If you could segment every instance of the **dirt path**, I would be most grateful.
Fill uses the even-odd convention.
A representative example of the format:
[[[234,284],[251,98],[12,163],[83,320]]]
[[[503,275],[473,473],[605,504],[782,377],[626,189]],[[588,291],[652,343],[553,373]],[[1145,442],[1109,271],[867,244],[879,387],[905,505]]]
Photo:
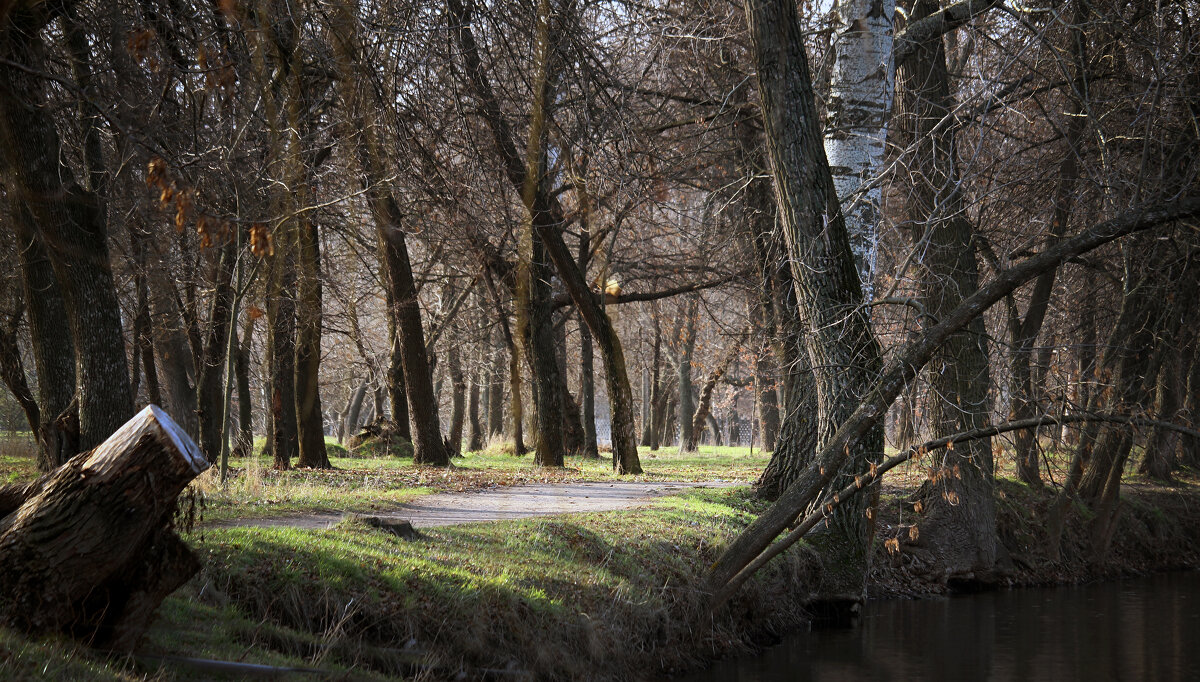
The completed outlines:
[[[431,494],[392,509],[372,511],[370,516],[409,521],[414,528],[426,528],[478,522],[518,519],[566,513],[607,511],[639,507],[655,498],[696,488],[719,488],[740,485],[729,481],[706,482],[633,482],[546,484],[503,487],[471,492]],[[213,524],[217,527],[285,527],[309,529],[325,529],[339,523],[345,514],[341,512],[320,511],[269,518],[237,519]]]

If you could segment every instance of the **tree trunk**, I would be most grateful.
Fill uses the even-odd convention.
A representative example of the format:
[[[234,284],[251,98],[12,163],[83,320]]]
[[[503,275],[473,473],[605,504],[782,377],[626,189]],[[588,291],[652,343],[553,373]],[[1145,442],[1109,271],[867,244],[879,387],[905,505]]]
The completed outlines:
[[[1086,77],[1086,37],[1082,29],[1087,18],[1086,4],[1081,0],[1075,0],[1072,23],[1068,32],[1070,53],[1073,57],[1073,81],[1067,95],[1068,100],[1065,127],[1065,147],[1059,169],[1058,183],[1053,200],[1050,243],[1063,237],[1073,211],[1074,196],[1080,173],[1078,158],[1081,152],[1080,145],[1086,129],[1087,119],[1084,98],[1089,89]],[[1036,416],[1035,386],[1040,385],[1032,380],[1030,367],[1034,344],[1042,327],[1049,305],[1057,270],[1050,270],[1036,280],[1030,296],[1030,302],[1024,319],[1017,324],[1013,315],[1013,345],[1011,393],[1013,398],[1012,421]],[[1013,436],[1019,479],[1032,486],[1041,486],[1037,442],[1037,430],[1019,430]]]
[[[796,289],[791,275],[785,246],[776,229],[778,212],[769,181],[762,178],[768,164],[760,135],[745,125],[739,140],[740,159],[750,180],[745,193],[743,208],[746,237],[754,255],[759,287],[757,307],[768,328],[768,338],[779,376],[776,382],[779,407],[783,409],[771,459],[756,483],[756,494],[765,499],[774,500],[803,473],[816,446],[816,394],[809,360],[804,345],[804,325],[796,300]]]
[[[788,253],[800,311],[807,324],[805,343],[816,383],[818,443],[827,443],[873,385],[881,367],[881,355],[866,315],[860,283],[823,146],[811,85],[808,62],[794,3],[787,0],[746,0],[747,18],[758,82],[766,148],[774,179],[780,225]],[[826,585],[826,598],[859,600],[863,590],[873,528],[866,515],[870,496],[860,496],[851,504],[840,507],[829,521],[834,532],[831,537],[845,569]],[[851,461],[844,466],[840,454],[830,461],[817,461],[811,451],[801,455],[809,459],[808,469],[841,470],[842,474],[827,480],[827,493],[842,489],[867,462],[880,460],[883,451],[882,430],[877,424],[851,454]],[[784,424],[791,422],[793,434],[801,416],[789,412]],[[713,574],[721,575],[721,566],[716,566]]]
[[[535,236],[529,273],[528,328],[524,331],[531,373],[537,431],[535,439],[535,463],[540,466],[562,467],[564,463],[564,450],[563,408],[560,390],[561,377],[555,349],[550,287],[549,283],[552,273],[541,239]]]
[[[346,418],[344,427],[347,439],[353,438],[358,435],[361,424],[361,410],[364,399],[368,389],[368,381],[364,380],[357,388],[353,390],[349,398],[346,413]]]
[[[504,348],[507,352],[507,370],[509,385],[511,431],[514,447],[514,454],[522,455],[527,452],[523,431],[524,411],[521,392],[522,381],[520,369],[520,355],[512,329],[509,324],[508,317],[501,304],[499,293],[490,277],[485,277],[494,303]],[[493,384],[492,405],[492,415],[489,420],[502,418],[502,406],[499,401],[504,393],[498,382]],[[501,373],[497,368],[494,378],[498,380]],[[496,356],[498,362],[501,357],[499,351]],[[492,434],[499,435],[499,431]]]
[[[911,59],[900,67],[904,110],[900,125],[913,146],[912,165],[918,181],[909,193],[909,213],[918,221],[913,231],[914,243],[925,250],[921,283],[924,306],[933,319],[941,320],[978,289],[975,229],[965,216],[957,166],[955,130],[943,122],[955,109],[941,34],[918,45]],[[982,438],[945,452],[923,488],[924,521],[916,544],[931,549],[944,575],[981,577],[991,572],[997,557],[992,448],[990,439]],[[934,438],[985,427],[990,423],[989,391],[990,377],[983,317],[977,317],[963,330],[949,337],[926,368],[932,396],[929,408]],[[940,10],[938,0],[916,0],[912,17],[914,23]]]
[[[1128,235],[1140,233],[1166,224],[1200,215],[1200,198],[1183,198],[1134,208],[1106,221],[1097,224],[1000,272],[948,316],[929,327],[895,353],[877,374],[877,380],[830,440],[822,445],[816,457],[822,466],[805,470],[801,478],[791,485],[733,541],[709,570],[704,580],[704,588],[712,597],[712,603],[719,604],[729,598],[759,567],[808,533],[812,526],[802,525],[775,544],[770,544],[811,505],[820,503],[822,491],[881,424],[889,407],[948,337],[964,328],[974,319],[1017,288],[1046,270]],[[852,481],[835,493],[861,490],[858,482]],[[828,506],[820,505],[827,514],[834,505],[830,496]]]
[[[388,319],[389,343],[389,363],[386,376],[386,389],[391,409],[390,416],[390,421],[398,436],[410,441],[412,438],[407,393],[407,384],[403,369],[403,361],[402,346],[400,342],[400,334],[397,322],[389,314]]]
[[[641,421],[642,435],[639,446],[649,446],[652,439],[652,388],[649,368],[644,366],[642,369],[640,398],[641,404]]]
[[[1189,295],[1199,284],[1189,265],[1171,257],[1171,245],[1143,234],[1132,247],[1149,256],[1145,262],[1154,265],[1136,281],[1127,285],[1120,316],[1111,336],[1100,369],[1100,383],[1110,383],[1110,388],[1098,393],[1093,410],[1120,413],[1144,409],[1150,405],[1159,359],[1177,340],[1182,320],[1190,320],[1196,297]],[[1097,438],[1088,467],[1081,480],[1079,492],[1094,513],[1090,526],[1093,545],[1093,559],[1099,561],[1107,552],[1118,515],[1121,480],[1133,443],[1133,435],[1128,428],[1103,428]],[[1180,300],[1183,306],[1171,306],[1168,302]]]
[[[725,374],[740,348],[746,332],[741,332],[730,344],[701,389],[699,403],[692,417],[691,438],[688,442],[685,450],[691,452],[696,451],[699,434],[705,423],[711,416],[712,395],[718,382]],[[714,423],[712,430],[715,445],[720,445],[720,434]]]
[[[388,315],[391,321],[392,359],[389,380],[395,426],[402,436],[410,423],[415,465],[448,466],[449,457],[440,429],[438,409],[425,342],[419,300],[404,232],[405,218],[386,181],[389,174],[385,162],[383,141],[379,139],[375,113],[381,108],[381,93],[373,88],[367,90],[375,95],[373,101],[365,102],[353,84],[360,82],[356,72],[362,59],[357,21],[345,8],[339,8],[338,19],[345,36],[336,46],[343,98],[351,109],[348,137],[361,136],[358,155],[369,207],[375,222],[379,257],[385,280]],[[400,378],[395,356],[399,351],[405,390],[403,397],[394,389]],[[404,396],[407,400],[409,424],[401,424],[399,418]]]
[[[194,438],[199,438],[198,410],[196,384],[197,371],[196,357],[191,351],[182,314],[178,291],[175,282],[169,275],[173,265],[164,261],[164,257],[146,233],[138,237],[146,245],[150,310],[152,319],[152,331],[159,368],[163,371],[161,377],[166,409],[176,417],[176,421]],[[133,227],[134,234],[140,234],[137,227]]]
[[[1182,354],[1179,348],[1168,348],[1163,350],[1166,356],[1157,376],[1153,410],[1154,418],[1163,422],[1175,422],[1180,410],[1183,386],[1182,378],[1186,376],[1186,369],[1182,367],[1183,361]],[[1176,464],[1176,453],[1180,440],[1180,434],[1173,430],[1159,426],[1154,427],[1146,444],[1144,456],[1139,466],[1139,472],[1154,479],[1168,483]]]
[[[695,435],[693,431],[692,417],[695,412],[691,376],[694,350],[696,339],[696,321],[698,302],[697,296],[690,296],[683,312],[682,336],[679,341],[680,347],[677,356],[676,375],[678,395],[679,451],[682,453],[694,450]]]
[[[285,237],[275,241],[275,254],[272,259],[267,310],[270,367],[269,378],[271,395],[272,431],[268,436],[272,442],[274,468],[282,470],[290,468],[292,461],[298,457],[298,436],[295,391],[295,335],[296,329],[294,292],[296,284],[294,257],[294,242]]]
[[[400,227],[399,210],[391,196],[374,198],[376,222],[380,245],[381,260],[384,264],[393,307],[388,313],[396,318],[402,355],[404,377],[413,437],[414,465],[447,466],[450,459],[442,439],[436,402],[425,344],[419,303],[404,235]]]
[[[39,470],[49,471],[64,463],[79,451],[79,440],[77,406],[72,403],[75,387],[75,356],[61,291],[42,242],[25,207],[14,199],[11,218],[20,259],[23,292],[31,339],[31,348],[36,372],[40,423],[33,428],[39,444]]]
[[[130,227],[132,257],[134,273],[135,307],[133,338],[133,345],[142,363],[142,372],[146,380],[146,396],[149,404],[162,405],[162,398],[154,352],[154,338],[149,303],[150,297],[146,247],[144,240],[140,235],[140,227]],[[136,400],[137,386],[132,389]]]
[[[319,375],[321,355],[322,295],[320,264],[320,242],[316,223],[307,219],[300,219],[296,227],[298,240],[298,276],[296,306],[297,331],[295,354],[295,392],[299,467],[325,469],[332,468],[325,446],[324,431],[324,419],[319,390]]]
[[[755,386],[757,413],[762,450],[766,452],[773,452],[779,427],[780,419],[777,397],[777,392],[775,387],[777,372],[770,361],[769,350],[765,347],[760,349],[756,355],[755,364]]]
[[[584,438],[582,456],[589,458],[599,458],[596,428],[595,405],[595,388],[592,339],[590,330],[581,322],[580,327],[581,360],[580,379],[580,389],[582,405],[582,413],[581,418],[584,434]]]
[[[90,453],[74,458],[22,492],[26,496],[18,510],[2,510],[0,525],[0,623],[32,633],[66,632],[94,646],[124,651],[132,650],[148,627],[161,600],[197,572],[201,564],[172,529],[177,497],[187,484],[210,466],[191,439],[158,408],[150,405]]]
[[[720,446],[724,445],[724,439],[719,424],[714,415],[710,412],[706,415],[705,420],[711,433],[712,445],[716,446]],[[694,428],[694,432],[698,431]]]
[[[649,442],[645,444],[653,451],[658,450],[661,444],[666,406],[666,393],[662,384],[663,379],[661,370],[662,362],[662,339],[661,328],[656,309],[654,318],[655,328],[655,337],[651,364],[652,368],[651,377],[650,420],[646,430]]]
[[[834,21],[833,58],[824,145],[836,193],[841,203],[850,245],[863,289],[864,300],[871,301],[882,201],[882,184],[876,183],[861,196],[856,196],[861,186],[879,175],[882,167],[893,93],[892,43],[895,0],[837,0],[832,14]]]
[[[522,379],[520,369],[519,355],[513,340],[509,337],[508,367],[509,381],[511,432],[514,446],[514,454],[523,455],[528,451],[524,440],[524,409],[522,393]]]
[[[29,71],[9,66],[0,70],[0,138],[8,190],[18,192],[45,245],[48,257],[63,294],[64,308],[75,352],[79,413],[79,448],[95,447],[132,415],[133,403],[119,305],[108,251],[106,210],[101,196],[77,184],[70,168],[62,164],[63,154],[54,120],[44,100],[42,79],[35,75],[43,71],[40,31],[27,32],[5,26],[0,39],[0,56],[27,67]]]
[[[558,386],[561,404],[564,453],[576,455],[582,454],[584,447],[584,428],[578,403],[569,391],[568,376],[566,360],[566,318],[560,324],[554,324],[554,336],[555,356],[558,373]]]
[[[541,139],[544,130],[546,97],[550,81],[547,71],[550,37],[542,35],[541,73],[531,117],[530,149],[539,152],[526,155],[525,163],[517,152],[511,128],[485,75],[471,27],[470,14],[459,0],[449,0],[448,7],[471,87],[481,104],[481,115],[489,126],[506,175],[525,203],[532,229],[537,236],[562,280],[565,288],[589,327],[604,359],[611,419],[614,470],[620,473],[642,473],[636,449],[634,407],[623,350],[615,328],[565,244],[562,235],[565,212],[555,196],[549,194],[542,180],[544,166]],[[549,16],[542,25],[548,27]]]
[[[468,432],[466,448],[468,452],[478,452],[484,447],[483,428],[480,418],[480,406],[481,390],[480,381],[481,373],[478,363],[473,363],[469,378],[468,406],[467,410]]]
[[[760,285],[759,306],[771,324],[770,345],[781,374],[776,382],[779,394],[779,405],[783,408],[778,435],[771,459],[755,484],[757,496],[774,501],[810,467],[817,444],[817,393],[805,343],[804,323],[797,303],[795,287],[786,255],[786,250],[774,228],[775,209],[765,209],[762,187],[755,189],[753,184],[749,190],[753,195],[748,198],[757,208],[750,226]]]
[[[249,457],[254,455],[253,406],[251,395],[249,371],[249,362],[255,319],[253,315],[247,314],[244,328],[240,340],[235,338],[237,345],[235,364],[235,376],[238,404],[238,434],[235,441],[234,456]]]
[[[199,448],[209,462],[219,462],[223,446],[224,390],[226,383],[225,370],[234,296],[233,271],[237,254],[234,242],[227,241],[216,255],[217,260],[214,287],[208,318],[208,331],[201,360],[197,390],[197,398],[199,426]]]
[[[498,339],[489,354],[488,371],[488,382],[486,388],[488,393],[487,432],[489,438],[502,436],[504,430],[504,386],[503,377],[506,373],[503,359],[506,348]],[[496,332],[493,332],[493,339],[496,339]]]
[[[22,302],[18,301],[16,311],[8,314],[8,320],[0,321],[0,379],[10,391],[25,415],[31,433],[38,434],[41,427],[41,418],[40,409],[29,387],[19,348],[17,334],[23,311]],[[44,471],[50,469],[49,453],[40,447],[37,461],[39,469]]]
[[[466,381],[462,367],[461,354],[458,346],[452,342],[447,350],[447,365],[452,387],[452,403],[451,418],[447,440],[449,455],[453,457],[461,456],[463,449],[463,436],[466,407],[466,394],[467,390]]]

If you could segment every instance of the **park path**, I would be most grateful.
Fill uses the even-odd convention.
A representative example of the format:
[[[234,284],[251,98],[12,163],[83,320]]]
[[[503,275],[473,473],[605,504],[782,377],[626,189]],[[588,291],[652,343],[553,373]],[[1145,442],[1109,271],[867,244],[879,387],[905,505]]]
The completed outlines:
[[[741,484],[728,481],[704,482],[613,482],[546,484],[508,486],[475,491],[431,494],[394,508],[371,511],[369,516],[398,521],[408,521],[416,529],[482,522],[519,519],[567,513],[608,511],[635,508],[657,498],[697,488],[723,488]],[[276,517],[237,519],[216,523],[214,527],[285,527],[307,529],[326,529],[339,523],[345,516],[344,512],[317,511]]]

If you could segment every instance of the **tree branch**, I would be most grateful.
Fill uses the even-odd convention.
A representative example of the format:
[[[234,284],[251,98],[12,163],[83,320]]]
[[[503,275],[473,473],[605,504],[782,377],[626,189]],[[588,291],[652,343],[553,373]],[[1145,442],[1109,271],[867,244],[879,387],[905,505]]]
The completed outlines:
[[[911,23],[894,38],[893,61],[898,66],[912,56],[921,44],[958,28],[978,16],[1000,4],[1000,0],[963,0],[920,20]]]
[[[712,607],[724,602],[755,572],[773,558],[784,551],[856,494],[880,480],[885,473],[910,459],[957,444],[991,437],[1008,432],[1045,426],[1084,422],[1105,422],[1141,426],[1151,426],[1167,428],[1200,439],[1200,431],[1170,422],[1124,415],[1080,413],[1062,416],[1043,416],[1014,421],[950,435],[921,444],[871,467],[870,471],[856,477],[854,482],[823,501],[780,541],[773,544],[735,575],[720,592],[712,595]]]
[[[1040,254],[999,273],[943,318],[897,352],[883,369],[877,382],[814,458],[818,465],[805,472],[748,528],[736,539],[712,567],[706,579],[710,594],[723,594],[732,579],[757,558],[764,549],[803,512],[840,470],[864,435],[886,415],[888,407],[948,338],[1022,284],[1069,259],[1129,234],[1149,229],[1173,221],[1200,216],[1200,197],[1187,197],[1158,205],[1137,207],[1117,217],[1055,244]]]

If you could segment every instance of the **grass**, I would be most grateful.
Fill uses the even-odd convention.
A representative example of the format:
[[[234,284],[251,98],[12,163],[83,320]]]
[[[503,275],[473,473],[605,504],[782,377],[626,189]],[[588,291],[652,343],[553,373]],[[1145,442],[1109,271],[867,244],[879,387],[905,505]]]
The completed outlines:
[[[518,668],[544,679],[625,679],[652,663],[682,666],[697,660],[702,650],[739,648],[742,630],[717,622],[698,630],[702,598],[693,587],[722,546],[751,520],[761,506],[743,491],[707,490],[659,500],[643,510],[471,525],[424,531],[424,539],[412,543],[358,524],[346,523],[327,531],[235,528],[205,531],[193,540],[204,555],[206,570],[184,593],[171,598],[234,605],[236,619],[264,624],[269,633],[240,633],[246,647],[304,659],[309,664],[324,651],[324,661],[392,675],[427,670],[442,678],[463,670]],[[794,554],[761,576],[746,594],[765,622],[798,618],[771,585],[800,575]],[[172,631],[187,624],[171,606],[151,642],[151,651],[172,652]],[[632,641],[645,650],[632,656],[613,655]],[[313,633],[326,644],[313,648]]]
[[[715,655],[745,650],[764,628],[783,630],[802,622],[800,583],[811,574],[811,558],[801,547],[791,551],[750,582],[734,608],[709,616],[695,585],[725,544],[751,521],[762,506],[744,490],[701,490],[658,500],[639,510],[470,525],[424,531],[422,539],[410,542],[360,524],[346,523],[325,531],[235,528],[198,530],[186,538],[203,559],[204,571],[166,600],[140,654],[157,657],[193,657],[347,671],[346,679],[481,677],[486,670],[508,670],[518,679],[634,679],[650,671],[686,668]],[[86,665],[63,679],[130,679],[122,664],[86,654]],[[63,647],[9,635],[15,646],[38,652],[56,665],[67,665],[72,654]],[[188,679],[193,673],[172,663],[158,672],[153,665],[139,670],[163,679]],[[0,676],[7,678],[10,667],[0,658]]]
[[[0,435],[0,485],[24,482],[36,478],[39,473],[36,466],[36,446],[31,436],[27,433],[9,433]]]

